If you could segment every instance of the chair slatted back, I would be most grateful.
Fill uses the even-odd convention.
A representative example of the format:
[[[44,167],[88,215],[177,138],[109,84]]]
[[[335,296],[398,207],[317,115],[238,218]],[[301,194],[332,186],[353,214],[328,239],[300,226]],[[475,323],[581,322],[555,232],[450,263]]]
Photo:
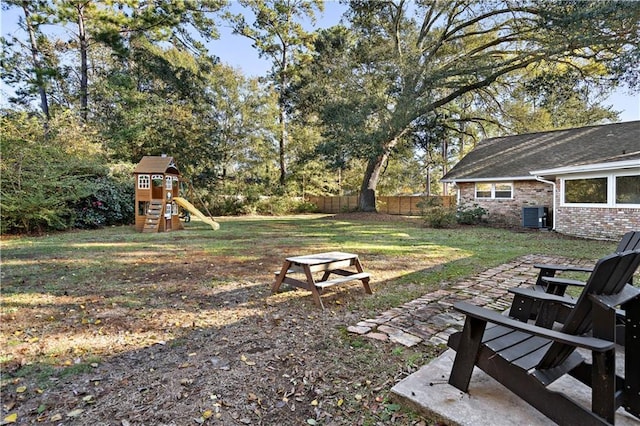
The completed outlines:
[[[619,253],[632,250],[640,249],[640,231],[630,231],[623,236],[617,247],[616,252]]]
[[[602,258],[596,264],[581,294],[562,327],[561,331],[568,334],[581,335],[591,330],[593,326],[592,317],[592,301],[588,295],[614,295],[622,291],[640,264],[640,249],[612,254]],[[560,343],[553,343],[537,367],[542,369],[551,368],[560,364],[572,353],[575,347]]]

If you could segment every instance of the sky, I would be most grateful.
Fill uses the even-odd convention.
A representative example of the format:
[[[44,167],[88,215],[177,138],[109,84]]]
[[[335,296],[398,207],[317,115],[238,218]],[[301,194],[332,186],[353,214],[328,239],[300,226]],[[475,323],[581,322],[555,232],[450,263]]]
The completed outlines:
[[[251,41],[245,37],[232,34],[230,27],[219,25],[220,39],[206,43],[210,53],[220,57],[222,62],[242,70],[248,76],[264,76],[270,68],[270,62],[259,57],[258,52],[251,45]],[[613,106],[613,110],[620,111],[620,121],[629,121],[640,120],[640,94],[632,94],[623,87],[618,90],[608,98],[606,104]],[[325,12],[317,14],[317,21],[315,25],[307,24],[308,29],[329,27],[338,24],[346,7],[334,0],[327,0],[325,4]],[[3,36],[16,30],[17,15],[16,8],[8,12],[2,11],[1,22],[1,32]],[[231,1],[232,13],[240,10],[237,3]],[[6,92],[6,88],[3,83],[0,95],[4,97]],[[248,23],[253,22],[247,16]],[[1,104],[6,104],[3,99]]]

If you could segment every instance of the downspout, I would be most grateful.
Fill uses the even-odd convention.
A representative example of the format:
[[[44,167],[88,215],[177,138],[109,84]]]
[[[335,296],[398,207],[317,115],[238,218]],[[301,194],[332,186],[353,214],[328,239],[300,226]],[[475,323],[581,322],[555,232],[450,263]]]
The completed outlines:
[[[552,185],[553,189],[552,209],[553,213],[553,225],[552,230],[555,231],[556,227],[556,183],[553,181],[549,181],[541,178],[537,176],[534,176],[536,181]]]

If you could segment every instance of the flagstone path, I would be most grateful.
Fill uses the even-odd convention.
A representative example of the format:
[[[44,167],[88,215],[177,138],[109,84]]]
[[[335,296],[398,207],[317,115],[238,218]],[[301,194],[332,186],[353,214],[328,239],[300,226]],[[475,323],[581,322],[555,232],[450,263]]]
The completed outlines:
[[[527,255],[505,264],[488,269],[473,277],[459,280],[453,283],[443,283],[440,290],[430,293],[396,308],[391,309],[373,318],[360,321],[356,325],[348,327],[348,331],[369,338],[397,343],[409,347],[419,344],[434,345],[446,344],[449,335],[462,328],[464,316],[453,309],[453,304],[457,301],[464,300],[470,303],[500,311],[506,310],[511,305],[512,295],[507,292],[509,288],[534,285],[539,270],[532,266],[539,263],[554,264],[566,264],[586,267],[593,262],[578,261],[557,256]]]

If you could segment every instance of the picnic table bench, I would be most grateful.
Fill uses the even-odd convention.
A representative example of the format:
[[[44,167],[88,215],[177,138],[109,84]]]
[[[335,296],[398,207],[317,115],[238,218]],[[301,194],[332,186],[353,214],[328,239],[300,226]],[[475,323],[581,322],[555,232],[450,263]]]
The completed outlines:
[[[280,271],[276,273],[276,278],[271,290],[272,294],[277,293],[282,283],[310,291],[316,304],[324,309],[320,295],[325,288],[356,280],[360,280],[367,294],[372,294],[369,282],[371,275],[364,271],[357,254],[347,253],[335,251],[308,255],[290,257],[286,258]],[[322,277],[316,281],[313,274],[322,271]],[[304,274],[304,278],[297,278],[290,276],[294,274]],[[337,276],[329,279],[332,273]]]

